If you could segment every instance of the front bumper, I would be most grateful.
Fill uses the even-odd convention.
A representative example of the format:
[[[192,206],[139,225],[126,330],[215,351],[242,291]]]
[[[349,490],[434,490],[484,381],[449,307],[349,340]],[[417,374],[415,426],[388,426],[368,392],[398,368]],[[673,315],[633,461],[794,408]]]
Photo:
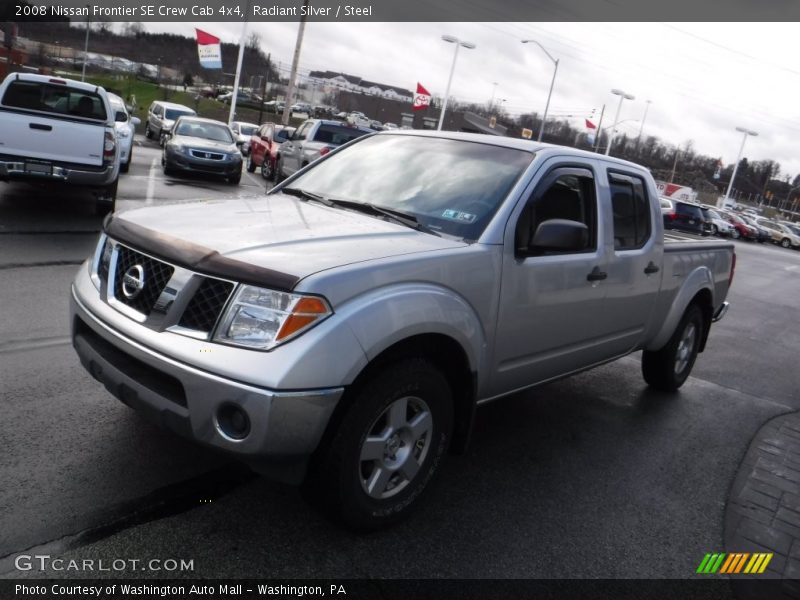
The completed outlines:
[[[117,332],[90,312],[77,296],[73,286],[70,305],[73,345],[84,367],[117,398],[167,428],[189,439],[230,453],[251,465],[255,470],[290,483],[299,483],[304,477],[308,459],[318,445],[343,391],[342,387],[303,391],[275,391],[242,383],[187,365],[153,350]],[[232,407],[244,412],[249,422],[246,435],[236,440],[225,432],[224,413]]]
[[[241,174],[243,161],[241,159],[228,161],[203,159],[194,157],[190,155],[185,154],[168,150],[165,155],[165,159],[169,168],[192,172],[229,177],[234,177]]]
[[[0,159],[0,180],[19,180],[66,183],[74,185],[87,186],[103,186],[112,184],[116,178],[118,171],[117,164],[108,165],[104,167],[96,167],[54,163],[32,159],[28,160],[22,157],[5,157]],[[50,164],[49,172],[33,172],[30,168],[26,167],[26,163]]]

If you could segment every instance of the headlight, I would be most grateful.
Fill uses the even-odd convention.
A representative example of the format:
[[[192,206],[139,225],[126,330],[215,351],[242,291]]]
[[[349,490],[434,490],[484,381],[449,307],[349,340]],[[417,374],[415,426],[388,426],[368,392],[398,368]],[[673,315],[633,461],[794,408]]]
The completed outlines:
[[[275,291],[248,285],[241,285],[229,306],[214,337],[214,341],[261,349],[269,349],[300,335],[325,319],[334,312],[323,298]]]
[[[107,282],[108,278],[113,246],[108,240],[107,236],[103,232],[100,236],[91,261],[89,265],[91,279],[98,291],[102,283]]]

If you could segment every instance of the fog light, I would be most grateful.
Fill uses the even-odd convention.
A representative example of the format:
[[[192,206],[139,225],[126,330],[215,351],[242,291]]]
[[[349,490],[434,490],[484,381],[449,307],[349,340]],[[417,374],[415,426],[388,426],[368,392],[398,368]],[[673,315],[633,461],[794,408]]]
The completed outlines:
[[[243,439],[250,433],[250,422],[249,418],[244,410],[237,406],[232,404],[225,404],[218,409],[217,414],[217,426],[220,432],[227,438],[238,441]]]

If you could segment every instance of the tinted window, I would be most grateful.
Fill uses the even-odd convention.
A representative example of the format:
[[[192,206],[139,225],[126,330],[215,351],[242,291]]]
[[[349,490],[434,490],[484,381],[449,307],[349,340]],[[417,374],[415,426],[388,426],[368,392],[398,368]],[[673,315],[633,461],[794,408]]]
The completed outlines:
[[[92,92],[79,91],[68,87],[28,81],[13,81],[8,87],[3,97],[2,102],[5,106],[38,111],[106,121],[107,116],[106,109],[100,97]]]
[[[584,247],[580,251],[590,251],[596,247],[596,198],[594,180],[590,171],[582,169],[577,170],[571,168],[554,170],[555,181],[547,177],[543,183],[543,187],[537,189],[520,216],[515,233],[515,248],[524,253],[529,250],[537,229],[543,222],[554,219],[563,219],[582,223],[587,226],[589,233]]]
[[[421,223],[434,230],[470,240],[478,238],[500,205],[533,158],[532,153],[482,143],[402,135],[385,135],[362,139],[343,151],[330,156],[293,181],[292,186],[326,197],[368,203],[414,215]]]
[[[338,146],[357,138],[363,136],[366,132],[357,129],[340,126],[330,125],[321,125],[315,136],[315,141]]]
[[[649,203],[644,182],[640,177],[632,175],[624,175],[616,173],[609,173],[609,181],[611,193],[615,249],[621,250],[641,248],[650,236],[650,216]]]
[[[703,219],[702,213],[699,207],[692,205],[682,203],[678,202],[680,203],[676,203],[676,213],[698,219]]]
[[[181,116],[188,115],[192,115],[196,114],[192,111],[189,111],[177,109],[167,109],[165,114],[165,118],[170,120],[174,120]]]
[[[274,140],[280,143],[287,141],[291,136],[294,131],[294,128],[285,128],[276,132],[274,136]]]

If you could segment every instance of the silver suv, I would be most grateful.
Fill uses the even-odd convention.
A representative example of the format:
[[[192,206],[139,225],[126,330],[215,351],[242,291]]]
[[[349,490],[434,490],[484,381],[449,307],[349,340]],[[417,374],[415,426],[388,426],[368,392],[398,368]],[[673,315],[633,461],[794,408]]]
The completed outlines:
[[[147,120],[145,128],[145,136],[149,139],[163,140],[163,135],[169,132],[173,126],[176,119],[181,116],[196,116],[196,112],[192,109],[183,105],[162,101],[153,101],[149,107]]]
[[[276,169],[279,180],[293,174],[315,160],[339,146],[374,131],[366,128],[348,125],[339,121],[315,119],[311,119],[304,122],[295,132],[290,139],[281,145],[278,156]]]

